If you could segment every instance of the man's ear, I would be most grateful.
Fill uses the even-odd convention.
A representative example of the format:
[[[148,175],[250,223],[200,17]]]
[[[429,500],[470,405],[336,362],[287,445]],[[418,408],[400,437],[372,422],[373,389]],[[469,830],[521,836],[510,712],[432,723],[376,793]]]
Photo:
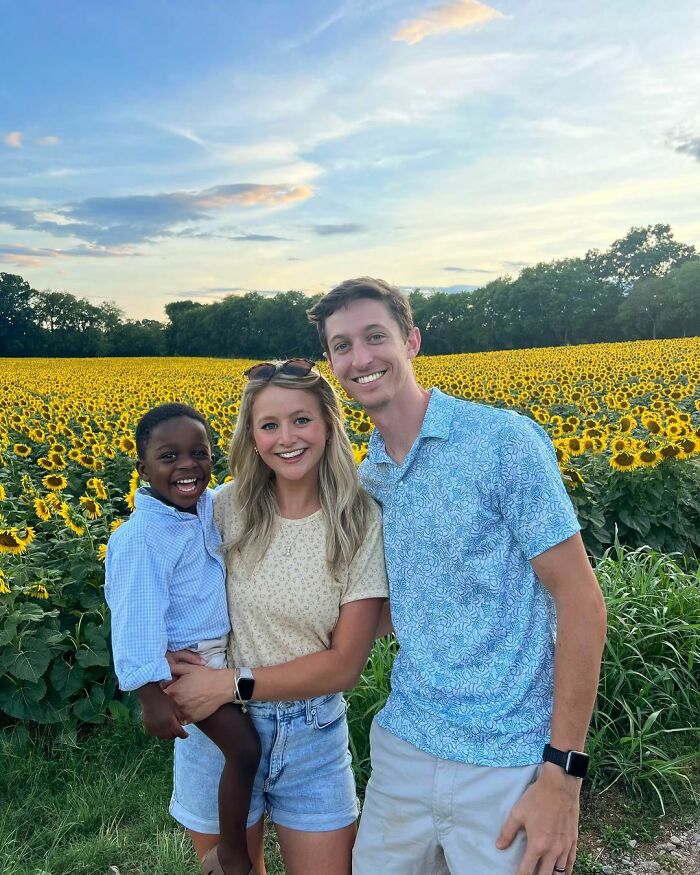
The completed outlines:
[[[408,354],[409,358],[413,358],[417,356],[420,350],[421,342],[421,337],[419,328],[417,326],[413,326],[410,330],[406,341]]]
[[[328,352],[324,351],[323,356],[326,360],[332,373],[335,373],[331,357],[329,356]]]

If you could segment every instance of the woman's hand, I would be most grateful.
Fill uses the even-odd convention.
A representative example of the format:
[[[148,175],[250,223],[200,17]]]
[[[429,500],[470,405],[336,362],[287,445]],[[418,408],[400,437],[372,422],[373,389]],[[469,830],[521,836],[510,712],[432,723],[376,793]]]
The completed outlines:
[[[189,659],[171,663],[171,670],[175,679],[165,691],[176,704],[178,713],[183,717],[185,723],[196,723],[211,715],[222,705],[233,701],[233,689],[234,685],[232,669],[213,669],[203,664],[192,664],[194,660]],[[196,654],[191,654],[199,660]]]

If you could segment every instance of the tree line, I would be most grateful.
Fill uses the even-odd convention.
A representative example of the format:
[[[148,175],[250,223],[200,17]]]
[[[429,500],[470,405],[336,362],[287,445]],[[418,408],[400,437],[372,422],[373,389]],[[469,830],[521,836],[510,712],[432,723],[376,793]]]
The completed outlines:
[[[591,250],[583,257],[555,260],[526,267],[517,277],[503,276],[475,290],[455,293],[412,291],[409,296],[427,355],[637,339],[700,335],[700,255],[694,246],[677,242],[669,225],[659,224],[633,228],[605,251]],[[320,352],[316,331],[307,323],[306,310],[318,299],[293,290],[270,297],[253,292],[206,305],[186,299],[166,305],[167,322],[128,319],[114,303],[94,304],[65,292],[36,291],[20,276],[0,272],[0,356],[137,356],[190,355],[256,358],[299,355],[315,358]]]

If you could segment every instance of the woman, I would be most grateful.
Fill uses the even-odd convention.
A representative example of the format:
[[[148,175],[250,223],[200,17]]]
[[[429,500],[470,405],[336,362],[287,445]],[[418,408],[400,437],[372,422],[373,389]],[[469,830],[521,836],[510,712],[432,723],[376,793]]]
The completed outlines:
[[[363,669],[387,593],[379,508],[358,484],[354,460],[335,393],[326,379],[308,361],[296,359],[281,363],[264,363],[250,368],[231,445],[230,464],[234,481],[216,493],[214,515],[221,529],[226,556],[229,609],[232,621],[231,652],[235,669],[217,670],[180,662],[174,669],[179,678],[168,690],[187,721],[197,722],[227,701],[246,701],[263,749],[248,820],[249,853],[262,875],[263,812],[275,825],[288,875],[350,875],[358,805],[348,749],[348,734],[342,690],[353,688]],[[188,727],[190,738],[176,741],[175,784],[171,812],[189,831],[206,873],[230,875],[217,855],[218,824],[215,794],[222,762],[217,748],[194,727]]]

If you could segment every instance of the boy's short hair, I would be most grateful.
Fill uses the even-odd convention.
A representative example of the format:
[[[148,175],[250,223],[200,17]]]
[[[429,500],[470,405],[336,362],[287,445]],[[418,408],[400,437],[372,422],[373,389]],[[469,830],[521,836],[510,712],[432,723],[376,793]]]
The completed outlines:
[[[153,408],[143,415],[136,425],[135,437],[138,459],[143,460],[145,456],[146,450],[152,431],[160,424],[174,418],[183,417],[188,417],[202,423],[205,428],[211,449],[213,445],[212,437],[209,425],[205,417],[197,410],[187,405],[179,403],[166,403]]]
[[[329,352],[325,330],[325,323],[328,317],[338,310],[348,306],[353,301],[365,298],[382,302],[386,306],[394,320],[398,325],[405,340],[413,326],[413,318],[410,304],[406,296],[396,287],[391,285],[384,280],[370,277],[360,277],[347,280],[334,288],[306,312],[310,322],[316,325],[321,343],[325,351]]]

